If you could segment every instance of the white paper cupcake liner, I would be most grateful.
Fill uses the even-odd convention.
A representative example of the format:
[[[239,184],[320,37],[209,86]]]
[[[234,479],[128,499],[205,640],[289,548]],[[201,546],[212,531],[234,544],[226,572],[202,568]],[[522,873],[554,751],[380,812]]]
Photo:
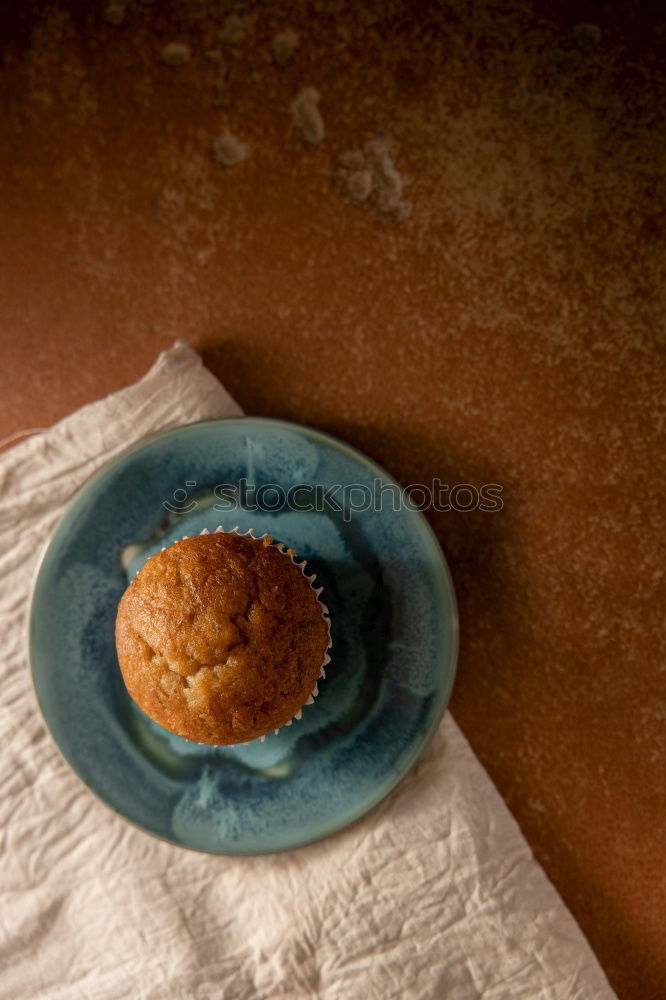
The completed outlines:
[[[286,544],[279,542],[273,542],[271,536],[266,532],[259,536],[255,535],[252,528],[242,533],[238,525],[228,530],[219,525],[213,533],[235,534],[241,536],[248,536],[257,541],[262,541],[266,538],[271,538],[270,547],[274,547],[282,554],[288,557],[294,565],[300,569],[304,577],[309,583],[316,596],[322,611],[322,616],[327,625],[328,637],[328,642],[322,664],[320,668],[318,680],[326,678],[325,668],[332,661],[329,652],[332,645],[330,616],[328,607],[321,599],[323,587],[315,587],[316,573],[310,575],[306,573],[307,560],[298,560],[294,551],[287,548]],[[292,718],[281,727],[276,728],[273,734],[277,735],[281,729],[291,726],[293,722],[301,719],[303,708],[313,704],[319,693],[319,687],[317,682],[307,699]],[[250,742],[264,742],[268,733],[251,741],[246,741],[234,745],[246,745]],[[212,533],[205,527],[199,534],[206,535]],[[185,535],[171,543],[174,544],[191,536]],[[161,551],[163,551],[172,546],[164,546]]]

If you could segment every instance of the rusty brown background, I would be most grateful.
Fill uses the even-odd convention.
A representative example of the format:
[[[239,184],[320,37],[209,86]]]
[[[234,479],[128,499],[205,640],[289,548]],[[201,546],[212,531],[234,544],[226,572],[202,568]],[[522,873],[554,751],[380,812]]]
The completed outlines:
[[[429,513],[451,564],[461,605],[462,647],[452,710],[590,941],[621,999],[658,1000],[666,995],[666,660],[664,656],[664,228],[664,26],[651,3],[449,2],[154,2],[130,0],[116,24],[100,2],[33,2],[3,5],[0,129],[0,435],[49,424],[75,408],[140,377],[161,349],[180,336],[196,347],[247,412],[301,421],[341,436],[381,462],[403,483],[499,483],[504,487],[502,513]],[[388,142],[404,187],[406,221],[383,209],[374,195],[362,203],[347,196],[338,156],[377,137]],[[289,104],[305,85],[318,89],[326,137],[310,146],[294,127]],[[250,156],[231,170],[214,161],[210,142],[227,128],[247,144]],[[272,59],[271,39],[287,27],[299,33],[300,48],[283,67]],[[189,44],[192,58],[179,68],[164,64],[160,50],[172,40]],[[243,19],[245,38],[221,43],[226,17],[234,11]],[[221,48],[227,74],[205,52]]]

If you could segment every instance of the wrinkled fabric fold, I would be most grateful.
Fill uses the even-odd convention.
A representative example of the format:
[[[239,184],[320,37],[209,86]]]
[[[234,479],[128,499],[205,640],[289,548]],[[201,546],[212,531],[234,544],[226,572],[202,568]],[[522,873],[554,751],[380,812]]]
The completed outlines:
[[[516,823],[448,712],[425,758],[389,799],[354,826],[323,842],[281,855],[237,858],[202,856],[153,839],[110,812],[77,778],[60,755],[42,721],[31,686],[24,637],[29,588],[40,553],[65,505],[90,475],[109,459],[148,434],[192,421],[241,414],[238,406],[187,344],[177,343],[134,385],[89,405],[0,455],[0,613],[4,628],[0,676],[0,724],[4,742],[0,762],[0,997],[9,1000],[182,1000],[257,1000],[321,1000],[415,998],[458,1000],[607,1000],[615,996],[579,928],[533,856]]]

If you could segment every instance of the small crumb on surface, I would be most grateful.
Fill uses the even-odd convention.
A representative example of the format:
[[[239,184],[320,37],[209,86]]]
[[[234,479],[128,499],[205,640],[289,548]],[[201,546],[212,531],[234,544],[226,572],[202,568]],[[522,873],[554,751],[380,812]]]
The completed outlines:
[[[357,149],[352,149],[343,152],[339,157],[339,162],[342,167],[350,170],[359,171],[364,169],[365,165],[365,158],[363,152]]]
[[[295,126],[299,129],[304,139],[309,143],[314,145],[319,143],[323,140],[325,133],[324,123],[318,107],[320,95],[314,88],[308,87],[302,90],[292,102],[291,107]]]
[[[161,51],[161,58],[164,63],[175,68],[189,62],[191,53],[188,44],[176,42],[172,42],[165,45]]]
[[[220,40],[225,44],[236,44],[242,41],[246,37],[247,31],[247,23],[245,19],[235,14],[230,14],[225,20],[220,33]]]
[[[248,149],[245,143],[239,139],[227,130],[212,141],[212,147],[213,155],[217,162],[226,167],[233,167],[240,163],[248,157]]]
[[[368,206],[376,209],[388,216],[395,222],[404,222],[411,214],[411,205],[402,198],[404,181],[394,165],[389,140],[378,137],[365,143],[363,150],[358,148],[347,149],[338,155],[339,168],[337,173],[341,192],[347,197],[357,202],[368,202]]]
[[[115,25],[120,25],[123,21],[125,17],[127,2],[127,0],[111,0],[106,7],[104,11],[104,19],[109,23]]]
[[[272,48],[274,58],[278,65],[283,66],[293,57],[299,46],[299,37],[297,33],[290,29],[276,34],[273,39]]]
[[[346,179],[346,185],[348,193],[355,200],[362,201],[366,199],[371,193],[373,186],[373,179],[370,170],[355,171],[349,174]]]
[[[397,220],[402,221],[409,217],[410,209],[407,203],[402,199],[403,181],[394,164],[388,142],[384,139],[376,138],[367,142],[364,147],[367,161],[371,171],[374,184],[379,194],[379,199],[378,203],[381,210],[390,213],[394,213]]]

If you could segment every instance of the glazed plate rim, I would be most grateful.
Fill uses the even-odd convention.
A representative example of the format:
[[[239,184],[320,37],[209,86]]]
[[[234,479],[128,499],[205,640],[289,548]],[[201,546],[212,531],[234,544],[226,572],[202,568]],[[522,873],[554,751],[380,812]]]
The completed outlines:
[[[428,520],[420,510],[412,508],[410,512],[421,530],[441,577],[442,586],[448,600],[450,643],[448,650],[441,650],[440,659],[446,674],[437,693],[437,702],[429,724],[414,742],[409,754],[396,773],[387,783],[382,783],[377,795],[366,797],[357,809],[328,825],[325,831],[276,847],[226,850],[210,849],[189,844],[147,826],[122,812],[82,774],[76,762],[68,756],[52,730],[41,702],[33,664],[32,643],[32,626],[35,594],[47,554],[65,522],[85,503],[89,489],[114,472],[116,468],[132,456],[167,438],[186,435],[204,428],[222,427],[231,424],[270,428],[298,434],[341,452],[391,484],[403,489],[392,475],[378,463],[353,446],[328,433],[297,422],[268,417],[240,415],[199,420],[156,431],[142,437],[107,460],[85,479],[65,506],[42,546],[35,564],[29,589],[25,620],[24,639],[32,692],[47,732],[60,755],[78,779],[107,809],[134,828],[157,840],[188,851],[220,857],[249,857],[282,853],[322,841],[353,825],[387,799],[410,773],[429,747],[439,727],[449,702],[456,675],[459,646],[459,624],[458,607],[451,572],[442,548]]]

